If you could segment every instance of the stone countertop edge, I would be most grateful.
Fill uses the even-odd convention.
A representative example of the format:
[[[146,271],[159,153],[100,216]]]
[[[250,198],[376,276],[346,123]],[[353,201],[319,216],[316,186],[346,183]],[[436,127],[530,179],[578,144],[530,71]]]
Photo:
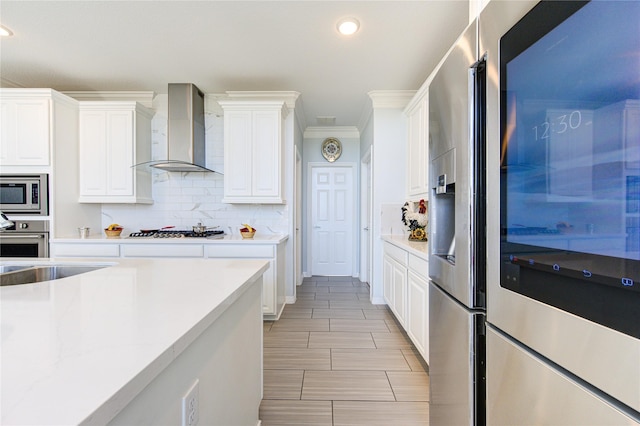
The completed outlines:
[[[46,303],[31,299],[36,288],[32,285],[2,287],[0,302],[3,309],[2,328],[14,331],[2,336],[3,352],[9,351],[3,359],[3,363],[21,359],[19,352],[27,346],[41,345],[45,356],[29,368],[30,358],[26,356],[24,366],[14,369],[13,378],[3,374],[2,382],[3,390],[17,392],[17,395],[3,395],[3,424],[36,424],[44,421],[48,424],[106,424],[124,408],[237,300],[245,293],[268,268],[268,262],[264,260],[190,259],[175,260],[133,259],[72,258],[30,260],[39,266],[53,263],[74,264],[104,264],[112,267],[91,272],[97,279],[87,281],[88,275],[78,275],[66,278],[64,283],[52,281],[39,283],[35,296],[44,293]],[[97,329],[101,334],[84,337],[76,335],[80,330],[74,316],[96,303],[115,303],[96,299],[107,284],[113,286],[121,268],[124,272],[144,282],[133,283],[138,292],[133,299],[136,311],[133,321],[112,323],[103,334],[103,328]],[[212,288],[204,281],[198,281],[190,295],[180,290],[185,283],[175,282],[176,265],[194,269],[196,280],[208,276],[210,267],[225,268],[219,275],[224,281]],[[196,300],[194,314],[180,321],[167,317],[158,325],[152,319],[173,305]],[[107,382],[88,391],[78,388],[74,383],[100,383],[101,372],[100,365],[111,354],[125,357],[108,358],[116,363],[112,368],[123,373],[111,375]],[[82,324],[82,330],[92,330],[104,316],[98,318]],[[114,338],[113,333],[125,326],[133,332]],[[23,315],[33,316],[34,320],[20,328],[21,319]],[[26,341],[23,331],[27,333],[36,326],[37,335]],[[3,260],[2,264],[27,262],[26,258]],[[159,272],[165,282],[153,283],[149,281]],[[176,300],[170,296],[176,291],[186,295]],[[51,324],[49,329],[41,329],[42,320]],[[166,301],[165,306],[156,304],[154,297]],[[32,340],[44,338],[44,346]],[[69,345],[82,345],[76,350],[70,350]],[[140,301],[140,294],[153,297]],[[5,316],[13,313],[19,316],[12,319]],[[154,331],[146,335],[152,323]],[[151,291],[157,284],[159,293]],[[61,336],[70,336],[64,340],[57,340]],[[139,313],[146,313],[147,317],[141,318]],[[76,401],[72,406],[66,405],[70,401]],[[141,342],[136,339],[143,335]]]
[[[273,234],[263,235],[257,234],[253,239],[244,239],[238,235],[225,235],[224,238],[130,238],[126,236],[114,237],[107,237],[104,235],[92,235],[87,238],[71,237],[58,237],[49,239],[50,243],[78,243],[123,244],[167,244],[171,243],[176,244],[227,244],[236,243],[259,244],[279,244],[285,241],[289,238],[288,234]]]
[[[266,261],[263,266],[252,275],[247,281],[228,296],[223,302],[219,304],[172,345],[124,386],[88,417],[79,424],[82,425],[106,424],[118,414],[147,386],[166,368],[192,343],[230,307],[268,268]]]
[[[428,247],[428,242],[409,241],[407,236],[403,235],[382,235],[381,237],[383,241],[387,242],[407,251],[408,252],[415,255],[420,258],[427,261],[429,260]]]

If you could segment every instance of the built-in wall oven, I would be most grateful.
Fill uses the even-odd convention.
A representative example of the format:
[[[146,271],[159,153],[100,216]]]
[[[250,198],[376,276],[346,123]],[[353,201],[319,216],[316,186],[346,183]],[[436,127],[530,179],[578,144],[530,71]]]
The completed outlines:
[[[0,210],[8,215],[24,214],[45,216],[48,215],[48,174],[0,174]]]
[[[496,190],[487,192],[487,424],[640,425],[640,187],[640,1],[491,1],[480,16],[480,52],[487,52],[487,133],[487,186]]]
[[[13,220],[14,225],[6,229],[0,231],[0,257],[29,257],[40,258],[49,256],[49,221],[45,220]]]

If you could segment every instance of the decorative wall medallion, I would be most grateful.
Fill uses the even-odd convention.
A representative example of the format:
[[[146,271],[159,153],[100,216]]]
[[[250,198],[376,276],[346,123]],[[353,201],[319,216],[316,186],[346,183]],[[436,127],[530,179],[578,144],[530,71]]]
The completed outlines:
[[[331,137],[324,140],[322,144],[322,154],[325,159],[330,162],[334,162],[340,157],[342,150],[341,142],[336,138]]]

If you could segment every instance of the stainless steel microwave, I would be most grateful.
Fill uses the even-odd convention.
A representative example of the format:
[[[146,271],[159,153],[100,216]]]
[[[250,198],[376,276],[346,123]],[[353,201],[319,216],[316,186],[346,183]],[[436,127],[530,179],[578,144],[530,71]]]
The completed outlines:
[[[6,214],[19,214],[40,215],[44,216],[48,215],[48,174],[0,174],[0,210]]]

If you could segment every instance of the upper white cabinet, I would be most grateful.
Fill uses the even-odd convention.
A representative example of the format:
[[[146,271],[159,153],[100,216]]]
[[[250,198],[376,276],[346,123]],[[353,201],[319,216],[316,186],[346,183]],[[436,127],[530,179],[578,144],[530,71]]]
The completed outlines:
[[[407,171],[407,196],[410,198],[428,198],[428,164],[429,166],[428,154],[428,93],[425,93],[408,111],[408,157],[407,162],[408,166]]]
[[[285,203],[283,189],[283,159],[284,121],[288,113],[285,101],[263,100],[225,100],[219,102],[224,111],[224,195],[223,202],[228,203],[280,204]]]
[[[80,102],[79,112],[80,144],[80,194],[79,201],[85,203],[134,203],[149,204],[153,203],[151,191],[151,174],[144,169],[131,166],[151,160],[151,120],[154,113],[137,102],[97,101]]]
[[[40,90],[36,91],[29,89],[3,89],[0,93],[0,106],[1,110],[0,123],[0,166],[50,166],[50,142],[51,128],[50,124],[52,101],[51,90]]]

